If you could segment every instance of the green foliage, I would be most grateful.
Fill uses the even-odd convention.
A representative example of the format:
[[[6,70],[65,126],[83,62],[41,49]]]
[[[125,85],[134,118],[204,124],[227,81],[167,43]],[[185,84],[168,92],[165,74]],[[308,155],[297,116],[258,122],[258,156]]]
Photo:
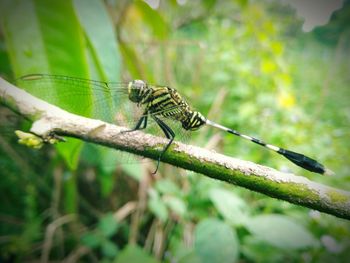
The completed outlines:
[[[246,222],[246,226],[249,231],[259,239],[264,241],[273,246],[283,249],[289,250],[296,249],[300,249],[317,246],[318,244],[314,237],[310,233],[309,231],[302,226],[292,221],[289,217],[280,215],[275,215],[271,214],[269,215],[262,215],[251,218]]]
[[[346,41],[340,36],[333,45],[323,45],[323,38],[301,32],[301,23],[291,8],[274,1],[188,1],[182,6],[176,1],[160,1],[159,9],[152,9],[143,1],[86,1],[78,0],[49,2],[40,0],[20,1],[2,0],[0,4],[0,74],[11,80],[28,73],[50,73],[109,81],[144,79],[151,83],[165,84],[177,88],[195,108],[219,123],[278,145],[313,156],[336,172],[336,178],[323,178],[301,170],[280,157],[232,136],[206,129],[193,133],[193,144],[215,148],[218,152],[267,165],[285,171],[292,171],[333,186],[350,189],[349,172],[349,100],[348,80],[350,66]],[[45,235],[54,222],[69,212],[77,215],[76,222],[55,228],[49,250],[49,261],[62,261],[73,255],[81,257],[77,261],[126,262],[329,262],[345,262],[349,257],[350,232],[348,222],[227,185],[162,164],[156,176],[149,173],[154,170],[152,162],[141,165],[135,160],[125,164],[119,154],[107,149],[93,146],[68,138],[68,143],[59,143],[57,147],[47,146],[37,151],[18,145],[15,138],[0,134],[1,209],[0,214],[0,261],[39,261],[47,241]],[[68,96],[64,88],[48,87],[38,90],[23,86],[28,91],[67,110],[86,116],[99,117],[100,109],[93,108],[88,97]],[[334,17],[330,25],[320,29],[343,32],[344,8]],[[26,128],[18,121],[15,129],[0,107],[0,125],[14,130]],[[91,90],[91,97],[100,95]],[[82,247],[88,252],[79,254]],[[318,28],[316,34],[323,34]]]
[[[210,191],[210,198],[218,212],[229,222],[232,224],[237,225],[245,224],[247,217],[246,204],[243,199],[242,199],[232,192],[219,188],[215,188]]]
[[[118,224],[116,220],[112,214],[108,214],[101,218],[96,229],[90,232],[85,233],[81,238],[82,244],[90,248],[95,249],[100,249],[100,250],[104,257],[113,259],[118,254],[119,250],[118,246],[113,242],[109,239],[117,232],[118,228]]]
[[[115,262],[118,263],[138,262],[153,263],[157,263],[158,261],[153,258],[140,248],[138,246],[132,245],[128,245],[120,254],[120,255]]]
[[[350,18],[350,1],[348,0],[343,1],[343,6],[340,10],[336,10],[331,17],[330,21],[327,25],[320,27],[316,28],[311,34],[312,34],[321,42],[328,45],[335,46],[341,41],[345,41],[348,46],[349,44],[349,38],[350,30],[349,26]]]
[[[201,262],[206,263],[231,262],[236,262],[238,257],[239,245],[235,232],[226,224],[215,219],[205,219],[197,225],[195,232],[195,239],[194,246],[195,250],[199,257]]]

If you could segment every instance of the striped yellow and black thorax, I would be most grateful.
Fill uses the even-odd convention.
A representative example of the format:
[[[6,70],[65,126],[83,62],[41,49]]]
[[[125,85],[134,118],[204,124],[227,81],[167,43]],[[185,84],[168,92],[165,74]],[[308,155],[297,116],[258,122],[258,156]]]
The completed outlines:
[[[206,123],[206,119],[201,113],[192,110],[188,104],[180,95],[175,89],[165,86],[157,86],[149,85],[143,81],[139,80],[135,80],[131,82],[130,81],[128,90],[129,94],[129,99],[133,102],[145,106],[145,111],[150,114],[155,115],[162,116],[166,118],[181,122],[183,128],[187,130],[195,130],[199,128]]]

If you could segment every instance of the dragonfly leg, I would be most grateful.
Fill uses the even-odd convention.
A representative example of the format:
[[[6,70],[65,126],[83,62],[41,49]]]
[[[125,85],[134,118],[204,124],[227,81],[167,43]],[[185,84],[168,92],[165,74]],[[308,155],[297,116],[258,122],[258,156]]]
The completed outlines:
[[[133,129],[127,131],[131,131],[129,132],[133,131],[145,129],[147,127],[147,123],[148,115],[143,115],[138,121],[136,125]]]
[[[152,116],[160,128],[161,128],[165,135],[169,140],[169,141],[160,154],[157,161],[157,165],[156,169],[153,173],[155,175],[159,167],[160,161],[163,155],[167,150],[172,143],[175,137],[175,134],[173,130],[164,122],[160,119],[155,116]]]
[[[124,131],[121,133],[129,132],[133,132],[133,131],[145,129],[147,126],[148,114],[144,114],[138,121],[135,127],[132,129]]]

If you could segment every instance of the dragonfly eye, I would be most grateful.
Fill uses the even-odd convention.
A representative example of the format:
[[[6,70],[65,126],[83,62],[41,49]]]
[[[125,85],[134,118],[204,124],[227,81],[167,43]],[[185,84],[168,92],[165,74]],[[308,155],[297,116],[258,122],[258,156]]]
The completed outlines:
[[[130,82],[128,86],[128,90],[129,98],[132,102],[139,103],[142,99],[146,90],[147,90],[147,83],[141,80],[134,80]]]

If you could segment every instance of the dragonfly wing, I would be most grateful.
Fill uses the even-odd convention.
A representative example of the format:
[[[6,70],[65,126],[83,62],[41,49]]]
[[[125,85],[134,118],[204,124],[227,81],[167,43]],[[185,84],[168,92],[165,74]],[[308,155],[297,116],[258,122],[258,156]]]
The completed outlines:
[[[22,76],[17,81],[18,86],[23,87],[32,94],[62,108],[70,112],[88,117],[97,118],[109,122],[113,122],[113,118],[115,113],[127,100],[127,83],[119,82],[110,83],[79,78],[58,75],[36,74]]]

